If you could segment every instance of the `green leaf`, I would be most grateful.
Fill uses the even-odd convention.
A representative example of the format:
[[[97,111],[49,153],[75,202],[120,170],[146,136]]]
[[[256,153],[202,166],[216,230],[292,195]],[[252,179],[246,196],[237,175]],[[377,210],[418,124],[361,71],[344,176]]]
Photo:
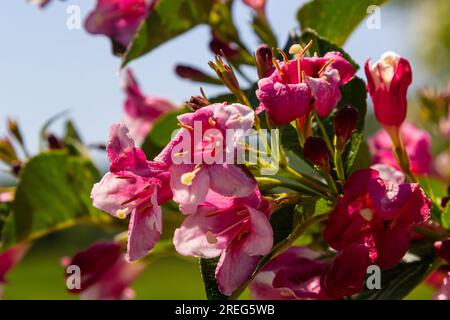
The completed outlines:
[[[200,259],[200,266],[202,277],[204,284],[205,288],[206,296],[208,300],[225,300],[229,298],[222,294],[219,289],[217,283],[215,276],[215,272],[219,258],[213,259]]]
[[[98,222],[107,221],[108,216],[94,208],[91,203],[90,194],[93,184],[99,181],[99,174],[90,160],[81,157],[71,156],[61,151],[55,151],[41,154],[31,159],[23,168],[12,207],[13,213],[3,229],[2,250],[20,241],[38,238],[50,232],[72,226],[83,221]]]
[[[252,56],[248,53],[239,37],[238,32],[233,23],[231,8],[233,1],[224,2],[220,0],[159,0],[154,9],[141,25],[128,49],[123,56],[122,67],[131,61],[149,52],[168,41],[184,33],[201,24],[207,24],[214,30],[219,37],[227,41],[235,42],[241,47],[242,63],[253,64]]]
[[[441,216],[441,218],[442,224],[445,228],[450,230],[450,200],[446,205],[446,206]]]
[[[189,112],[185,107],[183,109],[167,113],[160,117],[156,122],[153,127],[151,131],[146,138],[143,144],[142,148],[150,160],[157,156],[166,145],[170,142],[172,135],[175,131],[175,130],[179,129],[177,117],[184,113]]]
[[[426,257],[419,261],[407,263],[401,263],[395,267],[386,271],[382,271],[381,276],[381,290],[366,290],[359,294],[355,299],[362,300],[400,300],[404,298],[418,285],[425,279],[432,265],[434,258],[432,257]]]
[[[361,0],[357,1],[351,0],[314,0],[307,3],[298,11],[297,18],[300,23],[302,29],[311,28],[315,30],[324,37],[339,45],[343,45],[348,37],[353,31],[367,15],[367,8],[372,5],[382,5],[387,0]]]

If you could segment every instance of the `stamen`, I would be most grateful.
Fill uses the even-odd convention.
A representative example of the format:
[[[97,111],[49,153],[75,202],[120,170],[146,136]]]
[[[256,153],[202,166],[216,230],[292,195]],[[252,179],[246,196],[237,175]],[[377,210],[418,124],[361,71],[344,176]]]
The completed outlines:
[[[297,61],[297,67],[298,83],[302,83],[301,64],[302,53],[304,50],[300,44],[295,44],[290,48],[289,53],[295,56]]]
[[[282,79],[284,78],[284,74],[281,68],[278,63],[278,61],[274,58],[272,58],[272,61],[275,67],[276,68],[279,75]]]
[[[209,230],[206,234],[206,239],[209,244],[216,244],[218,241],[217,237],[210,231]]]
[[[334,61],[335,63],[335,59],[329,59],[321,68],[318,73],[319,77],[320,75],[320,74],[324,72],[328,66],[330,66]]]
[[[192,131],[193,131],[193,127],[180,123],[178,123],[178,126],[185,129]]]
[[[359,211],[359,213],[363,218],[365,220],[369,222],[372,221],[373,217],[373,212],[372,210],[368,208],[364,208]]]
[[[216,126],[216,122],[211,116],[208,120],[209,124],[214,127]]]
[[[182,151],[184,152],[180,152],[173,154],[177,157],[181,157],[185,155],[190,153],[190,151]]]
[[[181,176],[181,183],[187,186],[191,186],[194,179],[195,179],[196,175],[200,170],[201,169],[199,165],[197,165],[192,172],[190,172],[186,173]]]
[[[285,52],[279,48],[277,48],[277,51],[283,56],[283,60],[288,66],[290,63],[290,62]]]
[[[126,209],[121,209],[116,211],[116,214],[117,218],[121,219],[125,219],[130,211],[130,209],[128,208],[124,208]]]

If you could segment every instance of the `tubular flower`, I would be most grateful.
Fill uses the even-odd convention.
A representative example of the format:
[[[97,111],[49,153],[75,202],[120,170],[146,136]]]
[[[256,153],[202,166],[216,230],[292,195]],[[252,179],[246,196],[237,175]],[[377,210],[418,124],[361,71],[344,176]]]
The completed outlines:
[[[258,82],[257,96],[260,101],[259,112],[265,110],[274,123],[280,125],[286,124],[302,116],[307,115],[314,107],[320,116],[327,116],[337,104],[341,98],[339,87],[352,79],[355,72],[353,66],[337,52],[329,52],[325,56],[320,58],[314,57],[310,58],[302,57],[301,59],[282,62],[277,62],[277,68],[273,69],[272,74]]]
[[[142,21],[156,2],[154,0],[150,6],[147,0],[98,0],[95,10],[90,13],[85,23],[85,27],[88,32],[92,34],[102,34],[111,38],[111,40],[124,48],[126,48],[132,39]]]
[[[84,300],[129,300],[134,298],[134,291],[129,286],[141,273],[145,267],[143,263],[131,263],[127,262],[124,256],[120,251],[120,245],[113,242],[100,242],[93,245],[84,251],[78,253],[72,258],[62,258],[63,267],[75,266],[79,267],[81,271],[80,287],[77,289],[69,289],[69,293],[80,294],[80,298]]]
[[[158,240],[162,231],[162,213],[160,205],[173,197],[169,188],[169,176],[167,165],[159,162],[147,162],[144,152],[134,146],[134,142],[130,136],[127,128],[121,124],[116,124],[111,127],[110,139],[107,150],[111,164],[109,173],[104,176],[100,183],[94,185],[91,195],[94,206],[117,218],[124,219],[130,215],[128,246],[128,260],[133,261],[139,259],[146,255],[153,247]]]
[[[124,88],[126,95],[126,99],[124,103],[124,110],[125,114],[124,121],[125,125],[129,128],[131,137],[140,145],[152,128],[156,120],[165,113],[175,110],[177,107],[171,102],[163,98],[152,96],[145,96],[142,92],[131,70],[129,68],[126,72]]]
[[[228,197],[244,197],[252,193],[256,185],[254,178],[249,175],[245,169],[235,164],[244,138],[252,128],[254,120],[254,113],[249,107],[239,104],[215,104],[198,109],[193,113],[184,114],[178,117],[181,128],[175,137],[156,159],[165,163],[171,164],[169,170],[171,174],[170,184],[172,189],[175,201],[180,204],[180,209],[187,215],[195,212],[199,203],[203,201],[210,190]]]
[[[416,174],[422,175],[431,173],[432,169],[431,140],[431,136],[427,131],[416,128],[415,126],[409,123],[405,123],[400,129],[400,134],[407,153],[410,160],[411,171]],[[377,133],[368,140],[369,147],[373,157],[373,163],[385,164],[395,168],[400,169],[393,152],[393,145],[388,133],[381,128]]]
[[[0,255],[0,299],[3,295],[3,286],[7,283],[6,276],[23,258],[30,246],[29,244],[22,243],[24,244],[18,244],[12,247],[1,254]]]
[[[388,269],[399,263],[407,251],[410,243],[412,226],[428,220],[430,213],[430,202],[417,184],[399,183],[381,179],[378,171],[371,169],[364,169],[356,172],[350,177],[344,186],[344,195],[338,202],[328,221],[324,231],[324,239],[336,250],[342,250],[354,244],[364,244],[369,250],[371,260],[382,269]]]
[[[370,66],[370,58],[365,62],[365,71],[368,82],[368,90],[372,98],[375,114],[378,121],[385,126],[391,126],[398,127],[402,124],[406,117],[407,111],[407,101],[406,97],[408,88],[412,81],[412,71],[408,60],[393,52],[386,52],[381,57],[373,66]]]
[[[174,242],[177,251],[182,255],[199,257],[208,259],[221,256],[215,274],[221,292],[226,295],[230,295],[249,278],[255,269],[260,257],[270,252],[273,244],[273,231],[269,222],[270,210],[269,204],[260,194],[256,188],[253,193],[246,198],[225,197],[213,192],[209,193],[204,202],[200,204],[196,213],[188,216],[179,229],[175,231]]]

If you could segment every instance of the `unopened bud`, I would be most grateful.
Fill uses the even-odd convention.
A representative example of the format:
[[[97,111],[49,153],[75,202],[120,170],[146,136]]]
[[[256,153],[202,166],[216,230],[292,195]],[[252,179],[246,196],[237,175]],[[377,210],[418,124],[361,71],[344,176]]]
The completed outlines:
[[[222,81],[229,89],[230,91],[236,94],[236,93],[240,92],[240,86],[236,76],[233,70],[230,65],[226,64],[223,60],[221,56],[217,55],[216,55],[215,59],[215,63],[211,61],[207,64],[215,71],[217,75]]]
[[[214,84],[222,84],[222,82],[218,79],[206,74],[200,70],[194,67],[183,65],[177,65],[175,71],[178,76],[184,79],[187,79],[192,81],[199,82]]]
[[[64,149],[64,145],[62,141],[53,134],[51,134],[51,133],[47,135],[47,139],[48,147],[50,150],[57,150]]]
[[[255,56],[255,58],[259,79],[269,76],[271,72],[273,69],[273,55],[272,51],[269,46],[265,44],[261,44],[256,51]]]
[[[315,165],[319,167],[324,167],[328,166],[329,162],[329,157],[327,145],[323,139],[319,137],[308,137],[305,142],[303,150],[304,157]]]
[[[335,129],[335,133],[340,143],[341,147],[349,140],[352,134],[356,127],[359,117],[359,111],[354,107],[350,105],[345,105],[337,111],[336,115],[333,120],[333,122]]]
[[[239,48],[237,47],[232,43],[223,41],[223,40],[214,33],[213,32],[212,37],[212,38],[209,45],[212,52],[217,55],[221,55],[223,53],[227,59],[233,60],[239,56]]]

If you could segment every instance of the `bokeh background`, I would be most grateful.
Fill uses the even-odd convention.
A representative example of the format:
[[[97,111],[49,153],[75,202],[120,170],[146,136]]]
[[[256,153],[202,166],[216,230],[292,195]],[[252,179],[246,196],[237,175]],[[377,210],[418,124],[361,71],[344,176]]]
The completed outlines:
[[[0,1],[0,28],[2,47],[0,55],[0,136],[5,130],[5,124],[8,117],[18,120],[24,131],[27,144],[32,151],[37,151],[39,130],[44,122],[61,111],[67,110],[87,143],[101,143],[106,141],[110,124],[121,119],[123,96],[121,89],[122,77],[119,71],[119,60],[111,54],[109,41],[106,37],[89,35],[83,29],[71,30],[66,27],[68,5],[79,5],[83,18],[95,5],[95,0],[71,0],[64,2],[56,1],[43,11],[23,0],[15,1]],[[450,66],[450,2],[446,0],[393,0],[381,8],[381,29],[368,29],[365,20],[352,35],[344,48],[361,66],[368,57],[376,59],[385,51],[392,50],[410,59],[414,74],[414,81],[410,94],[412,100],[416,90],[424,86],[446,87]],[[59,264],[61,256],[70,255],[87,246],[94,240],[111,238],[111,232],[90,227],[76,227],[50,236],[36,243],[25,259],[9,276],[11,284],[6,290],[5,299],[64,299],[77,298],[67,294],[65,289],[64,270]],[[181,103],[199,92],[199,85],[179,79],[174,72],[175,63],[185,62],[207,69],[207,63],[213,56],[208,47],[209,33],[207,27],[198,27],[192,31],[166,44],[130,65],[146,93],[169,98],[175,102]],[[173,258],[166,258],[152,263],[134,287],[139,299],[203,299],[204,295],[197,261]],[[296,10],[306,1],[294,0],[268,0],[268,17],[279,39],[286,39],[289,31],[298,26],[295,16]],[[257,46],[257,40],[248,26],[252,12],[237,0],[234,15],[240,32],[251,48]],[[411,298],[429,299],[432,291],[424,286],[412,293]],[[103,153],[93,153],[96,163],[104,169],[107,163]],[[213,86],[204,86],[207,95],[213,95],[223,90]],[[0,185],[7,185],[11,181],[7,174],[0,174]],[[56,133],[61,130],[57,123],[52,128]]]

